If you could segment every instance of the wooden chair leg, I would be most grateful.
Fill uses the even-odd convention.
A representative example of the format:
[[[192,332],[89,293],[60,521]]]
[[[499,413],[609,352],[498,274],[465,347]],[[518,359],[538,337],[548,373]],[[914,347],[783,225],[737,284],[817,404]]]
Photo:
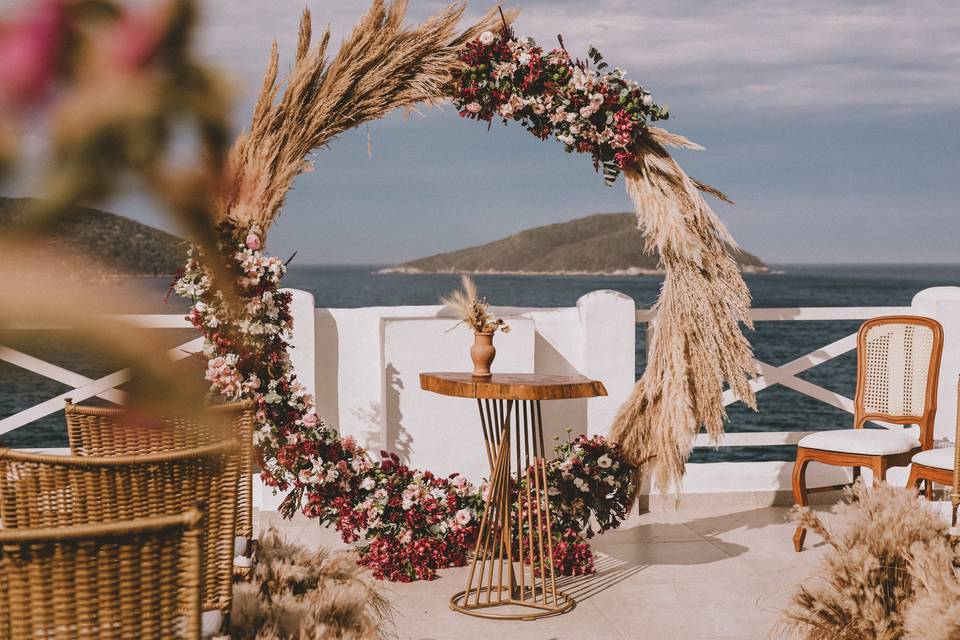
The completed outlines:
[[[856,482],[861,476],[861,467],[859,466],[854,466],[853,469],[853,482],[856,483]]]
[[[807,458],[803,450],[798,448],[797,457],[793,468],[792,477],[792,488],[795,505],[804,506],[808,506],[807,491],[805,479],[805,474],[806,468],[810,461]],[[794,548],[797,553],[802,550],[806,534],[806,530],[803,526],[798,526],[793,537]]]
[[[924,480],[925,486],[925,496],[926,500],[931,501],[933,500],[933,481],[928,478]]]
[[[911,468],[906,487],[912,489],[916,495],[919,490],[919,484],[923,479],[919,475],[917,465],[913,464]]]
[[[873,471],[873,478],[872,483],[875,484],[879,481],[885,482],[886,478],[887,464],[887,460],[883,456],[879,456],[872,462],[871,467]]]

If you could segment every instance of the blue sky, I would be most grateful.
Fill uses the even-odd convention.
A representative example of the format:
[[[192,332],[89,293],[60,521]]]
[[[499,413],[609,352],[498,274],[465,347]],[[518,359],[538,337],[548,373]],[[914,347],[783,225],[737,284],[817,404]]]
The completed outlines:
[[[678,158],[690,174],[727,192],[738,204],[716,208],[742,246],[771,262],[960,262],[960,153],[960,2],[916,0],[897,2],[750,1],[526,0],[516,30],[550,45],[561,32],[570,51],[583,51],[592,43],[671,108],[668,127],[705,145],[706,151],[681,153]],[[462,119],[448,106],[405,119],[398,115],[370,125],[374,157],[367,157],[367,130],[351,132],[317,154],[315,171],[301,177],[269,239],[270,248],[284,256],[298,249],[300,263],[389,263],[492,240],[531,226],[567,220],[594,212],[630,209],[621,181],[609,189],[593,171],[588,157],[565,154],[558,142],[540,142],[517,126],[487,128]],[[202,46],[233,79],[241,98],[237,121],[243,127],[273,38],[278,37],[284,62],[290,59],[302,0],[206,0]],[[364,0],[311,0],[316,32],[329,21],[336,43],[368,5]],[[153,223],[158,221],[145,204],[130,197],[115,204],[114,210]],[[410,0],[409,18],[420,20],[443,5],[433,0]],[[478,15],[488,3],[471,2],[467,15]]]

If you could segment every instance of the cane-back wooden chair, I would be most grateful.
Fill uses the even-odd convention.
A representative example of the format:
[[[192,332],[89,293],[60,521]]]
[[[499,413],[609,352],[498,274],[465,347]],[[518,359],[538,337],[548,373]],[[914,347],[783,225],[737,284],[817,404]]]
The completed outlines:
[[[858,479],[862,466],[872,469],[874,481],[885,480],[887,468],[909,465],[914,454],[932,448],[937,386],[944,334],[939,323],[929,318],[910,316],[888,316],[868,320],[859,328],[857,344],[857,378],[853,429],[821,431],[804,437],[798,443],[792,478],[794,500],[797,505],[807,505],[809,493],[840,489],[847,485],[836,485],[807,489],[805,474],[809,462],[816,462],[836,466],[853,467],[854,480]],[[802,550],[806,529],[798,526],[793,539],[796,552]],[[870,420],[905,425],[901,428],[865,428]],[[918,429],[905,428],[906,425],[917,425]]]
[[[915,454],[912,459],[911,470],[907,485],[917,491],[921,482],[925,484],[925,494],[928,500],[933,498],[933,483],[951,486],[950,497],[952,510],[951,523],[955,526],[957,522],[957,511],[960,504],[960,447],[956,447],[960,440],[960,378],[958,378],[957,394],[958,398],[956,430],[953,447],[946,448],[932,449]]]
[[[5,530],[41,527],[71,527],[178,514],[200,502],[204,505],[205,515],[202,537],[202,597],[205,629],[216,632],[228,617],[232,601],[232,573],[238,476],[236,443],[228,442],[178,451],[137,456],[67,456],[36,454],[0,448],[0,523]]]
[[[239,469],[235,555],[247,555],[253,536],[253,453],[254,402],[249,400],[212,405],[206,409],[203,423],[179,417],[168,417],[148,426],[133,425],[122,408],[75,405],[67,398],[65,410],[70,451],[76,456],[137,456],[161,453],[206,445],[225,440],[234,440],[238,443]]]
[[[201,511],[192,508],[180,514],[98,524],[0,530],[0,637],[9,640],[90,640],[123,639],[166,640],[174,638],[197,640],[201,637]]]

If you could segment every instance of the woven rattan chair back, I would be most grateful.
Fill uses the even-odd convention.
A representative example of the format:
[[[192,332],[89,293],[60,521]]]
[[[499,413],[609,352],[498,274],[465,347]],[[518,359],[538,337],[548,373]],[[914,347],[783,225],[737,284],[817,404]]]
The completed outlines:
[[[861,326],[858,336],[858,366],[855,405],[855,427],[860,428],[868,421],[876,420],[901,424],[915,424],[919,426],[921,447],[925,450],[932,447],[933,421],[935,415],[939,369],[943,344],[943,330],[939,323],[929,318],[913,316],[887,316],[869,320]]]
[[[200,638],[201,511],[190,509],[181,514],[93,525],[0,530],[0,636],[6,640],[132,639],[157,640]]]
[[[68,398],[65,410],[70,450],[76,456],[140,456],[196,447],[226,440],[235,440],[238,444],[239,468],[236,536],[251,540],[253,535],[253,449],[254,403],[250,400],[213,405],[208,408],[203,423],[178,417],[169,417],[149,426],[132,425],[122,408],[95,407],[72,404]]]
[[[228,613],[232,599],[232,568],[236,517],[237,457],[235,443],[227,442],[188,450],[132,457],[88,457],[33,454],[0,448],[0,522],[4,529],[47,527],[66,527],[178,514],[200,501],[205,505],[205,524],[203,531],[203,609]]]

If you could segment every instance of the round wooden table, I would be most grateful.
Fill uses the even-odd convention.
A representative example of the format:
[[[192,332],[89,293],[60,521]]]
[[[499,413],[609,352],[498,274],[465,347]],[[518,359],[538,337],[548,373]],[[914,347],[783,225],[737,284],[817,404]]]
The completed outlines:
[[[490,472],[490,481],[473,559],[470,565],[466,589],[453,595],[450,600],[451,609],[484,618],[529,620],[566,612],[574,606],[573,598],[557,589],[553,560],[551,517],[548,497],[546,455],[544,443],[541,401],[607,396],[603,383],[582,377],[529,374],[495,374],[488,379],[475,378],[469,373],[420,373],[421,389],[448,396],[476,399]],[[515,521],[520,527],[515,545],[511,533]],[[514,607],[532,608],[515,613]]]

